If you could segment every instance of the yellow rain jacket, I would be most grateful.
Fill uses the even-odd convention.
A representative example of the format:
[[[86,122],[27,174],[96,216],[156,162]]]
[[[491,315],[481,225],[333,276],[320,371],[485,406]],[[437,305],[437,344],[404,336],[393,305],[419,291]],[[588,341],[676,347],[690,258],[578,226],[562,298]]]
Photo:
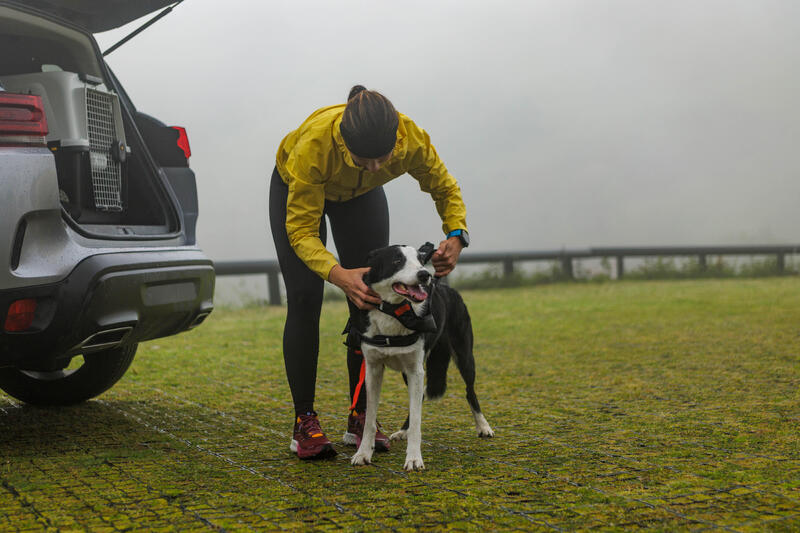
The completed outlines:
[[[318,109],[297,129],[288,134],[280,144],[276,159],[279,174],[288,187],[286,227],[289,241],[299,258],[326,281],[330,271],[337,263],[333,255],[324,247],[319,235],[320,222],[326,200],[339,202],[354,198],[407,172],[418,181],[421,190],[431,194],[443,223],[444,233],[457,229],[466,229],[466,211],[458,184],[442,163],[430,141],[429,135],[405,115],[399,114],[397,141],[391,157],[377,172],[370,172],[355,164],[344,142],[339,129],[345,104]]]

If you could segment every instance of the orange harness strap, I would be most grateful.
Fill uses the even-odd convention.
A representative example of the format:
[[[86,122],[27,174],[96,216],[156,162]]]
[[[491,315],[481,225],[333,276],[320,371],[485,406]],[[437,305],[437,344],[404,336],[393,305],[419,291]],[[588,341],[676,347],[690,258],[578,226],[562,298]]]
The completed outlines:
[[[360,392],[365,380],[365,360],[362,359],[362,363],[360,371],[359,381],[356,387],[354,392],[352,404],[349,410],[355,410],[356,406],[360,393]],[[361,355],[363,352],[356,350],[355,353]]]

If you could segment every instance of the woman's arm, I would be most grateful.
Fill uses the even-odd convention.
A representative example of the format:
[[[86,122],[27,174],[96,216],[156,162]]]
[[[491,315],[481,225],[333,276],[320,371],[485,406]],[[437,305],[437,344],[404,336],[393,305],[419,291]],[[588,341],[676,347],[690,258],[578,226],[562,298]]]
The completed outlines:
[[[458,183],[448,171],[433,146],[427,133],[408,120],[405,126],[409,140],[409,156],[411,160],[411,167],[408,172],[419,182],[421,190],[430,194],[434,201],[438,212],[443,222],[442,228],[445,234],[457,229],[466,230],[466,210]],[[440,242],[439,247],[432,258],[432,263],[439,277],[447,275],[454,269],[463,247],[462,241],[457,237],[451,237]]]
[[[313,271],[324,279],[328,279],[329,272],[337,263],[336,259],[325,247],[320,238],[319,230],[324,208],[324,185],[307,182],[293,177],[288,186],[286,229],[290,244],[299,258]]]

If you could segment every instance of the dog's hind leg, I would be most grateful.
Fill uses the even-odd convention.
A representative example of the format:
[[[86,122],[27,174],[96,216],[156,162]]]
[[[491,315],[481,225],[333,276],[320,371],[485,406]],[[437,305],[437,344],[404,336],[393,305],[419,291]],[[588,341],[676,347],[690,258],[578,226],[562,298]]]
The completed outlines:
[[[361,443],[357,451],[352,457],[351,462],[354,465],[365,465],[371,463],[371,459],[374,449],[374,444],[377,427],[376,421],[383,376],[384,372],[384,365],[381,363],[370,363],[369,359],[365,359],[366,363],[365,382],[367,394],[366,409],[365,419]]]
[[[424,400],[434,400],[443,396],[447,385],[447,371],[452,350],[450,346],[445,342],[440,341],[432,349],[427,359],[425,375],[426,375],[426,382]],[[407,417],[401,429],[390,436],[390,440],[404,440],[409,426],[409,419]],[[403,373],[404,381],[408,387],[408,379],[405,373]]]
[[[462,331],[460,335],[455,335],[451,337],[457,367],[466,385],[466,397],[472,412],[477,432],[479,437],[493,437],[494,433],[481,411],[480,405],[474,389],[475,377],[476,377],[473,350],[473,337],[470,323],[468,317],[466,327],[466,331]]]
[[[401,428],[401,429],[395,432],[390,436],[390,440],[405,440],[407,437],[407,432],[409,425],[409,419],[407,415],[404,423]]]

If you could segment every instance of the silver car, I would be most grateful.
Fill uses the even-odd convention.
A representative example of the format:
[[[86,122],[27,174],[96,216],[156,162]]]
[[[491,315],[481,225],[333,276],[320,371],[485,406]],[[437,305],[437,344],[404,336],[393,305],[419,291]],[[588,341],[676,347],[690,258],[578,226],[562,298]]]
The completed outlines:
[[[139,342],[182,332],[200,324],[213,309],[214,270],[211,262],[196,245],[195,230],[198,209],[194,174],[188,164],[189,146],[184,129],[170,127],[137,110],[109,68],[92,34],[110,29],[175,2],[159,0],[27,0],[23,3],[0,0],[0,227],[0,389],[27,403],[60,405],[79,402],[102,393],[119,380],[132,362]]]

